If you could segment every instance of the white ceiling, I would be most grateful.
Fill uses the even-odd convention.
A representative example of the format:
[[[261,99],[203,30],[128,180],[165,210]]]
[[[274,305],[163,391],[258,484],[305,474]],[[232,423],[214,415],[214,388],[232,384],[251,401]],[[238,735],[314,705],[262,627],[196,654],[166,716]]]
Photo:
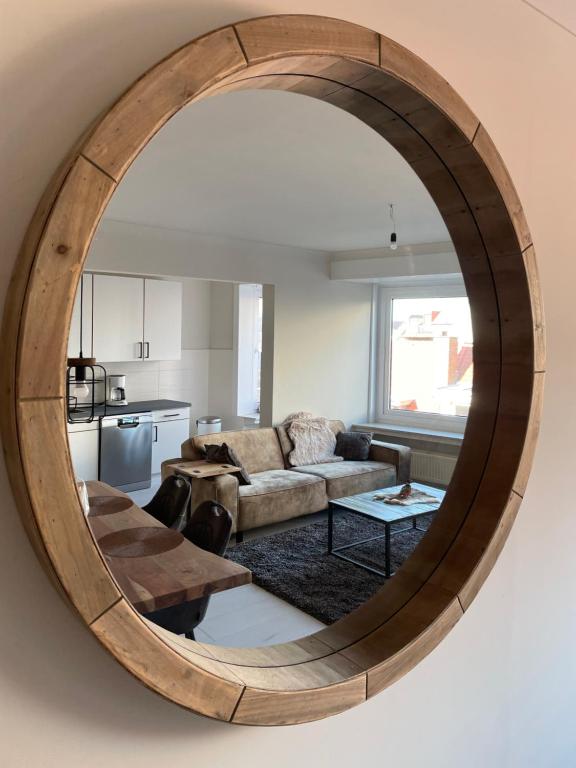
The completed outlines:
[[[243,91],[208,98],[181,111],[155,137],[132,166],[109,205],[106,218],[191,231],[329,251],[379,247],[388,244],[391,230],[388,203],[394,203],[399,244],[449,241],[448,233],[430,196],[409,166],[389,144],[356,118],[331,105],[306,96],[278,91]]]

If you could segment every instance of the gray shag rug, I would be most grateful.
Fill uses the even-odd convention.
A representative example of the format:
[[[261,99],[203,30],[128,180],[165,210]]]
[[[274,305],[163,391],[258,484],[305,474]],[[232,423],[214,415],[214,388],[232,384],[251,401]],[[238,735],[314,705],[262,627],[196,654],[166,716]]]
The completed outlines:
[[[250,569],[254,583],[326,624],[331,624],[361,605],[385,583],[386,579],[333,556],[327,554],[327,520],[247,541],[230,548],[226,554],[228,558]],[[334,531],[334,547],[385,533],[383,525],[352,514],[342,513],[335,518]],[[391,555],[392,571],[396,570],[412,552],[425,533],[411,529],[394,535],[391,540]],[[347,550],[343,553],[384,571],[384,538]],[[433,514],[417,520],[419,528],[427,528],[433,518]],[[398,529],[411,524],[405,521],[396,525]]]

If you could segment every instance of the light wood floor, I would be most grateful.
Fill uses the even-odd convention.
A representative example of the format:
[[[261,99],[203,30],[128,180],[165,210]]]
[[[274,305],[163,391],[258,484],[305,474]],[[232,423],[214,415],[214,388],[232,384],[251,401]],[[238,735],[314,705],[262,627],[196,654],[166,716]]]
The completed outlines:
[[[316,632],[324,626],[322,623],[254,584],[250,584],[213,595],[210,601],[205,619],[195,631],[196,639],[202,642],[232,647],[249,647],[286,642]],[[152,498],[160,483],[160,476],[153,476],[151,488],[133,492],[129,494],[135,503],[142,507]],[[323,514],[302,518],[274,527],[275,531],[310,523],[315,519],[322,519]],[[269,533],[271,528],[259,529],[259,533],[247,532],[245,540]]]

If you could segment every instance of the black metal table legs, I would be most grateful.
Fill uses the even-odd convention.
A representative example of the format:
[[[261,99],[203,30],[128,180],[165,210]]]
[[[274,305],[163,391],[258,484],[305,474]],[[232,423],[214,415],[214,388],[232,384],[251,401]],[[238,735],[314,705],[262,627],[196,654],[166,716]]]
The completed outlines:
[[[385,533],[380,535],[336,547],[333,546],[334,526],[334,514],[339,508],[329,502],[328,511],[328,547],[327,552],[329,554],[356,565],[374,574],[389,578],[393,575],[391,568],[391,528],[390,523],[382,521],[385,527]],[[342,551],[355,547],[368,542],[377,540],[385,538],[385,569],[384,571],[366,564],[349,556],[342,554]]]

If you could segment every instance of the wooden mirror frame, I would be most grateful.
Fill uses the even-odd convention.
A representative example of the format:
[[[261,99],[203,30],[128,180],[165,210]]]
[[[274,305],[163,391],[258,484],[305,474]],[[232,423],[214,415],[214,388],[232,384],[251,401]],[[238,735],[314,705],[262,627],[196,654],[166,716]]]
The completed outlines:
[[[82,138],[51,183],[33,218],[10,286],[4,324],[2,425],[8,466],[17,503],[34,548],[60,591],[108,651],[139,680],[161,695],[197,713],[235,723],[276,725],[303,722],[325,717],[362,702],[398,679],[434,648],[466,611],[494,564],[510,530],[524,493],[538,430],[544,367],[543,321],[533,247],[523,211],[504,164],[478,118],[438,74],[408,50],[373,31],[335,19],[299,15],[256,18],[216,30],[177,50],[142,76]],[[393,579],[360,609],[313,636],[276,646],[246,649],[220,648],[184,640],[145,621],[124,598],[104,562],[84,518],[74,482],[66,431],[64,365],[74,295],[91,240],[108,200],[129,166],[164,123],[182,107],[213,92],[248,87],[283,89],[310,95],[344,108],[375,129],[400,152],[429,190],[445,221],[458,254],[472,310],[474,333],[474,391],[462,451],[443,505],[426,537]]]

